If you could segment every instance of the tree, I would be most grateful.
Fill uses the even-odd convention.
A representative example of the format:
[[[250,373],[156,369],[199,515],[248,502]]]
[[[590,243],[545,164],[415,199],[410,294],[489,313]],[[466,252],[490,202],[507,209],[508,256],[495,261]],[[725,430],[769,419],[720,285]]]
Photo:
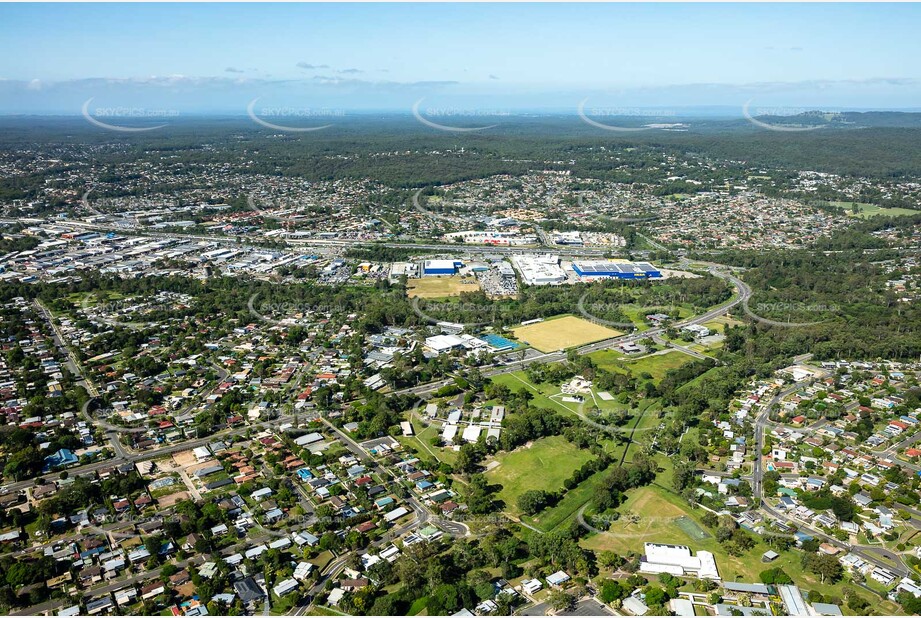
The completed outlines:
[[[647,606],[655,606],[664,605],[664,603],[668,601],[668,595],[664,589],[657,587],[649,587],[645,593],[645,602]]]
[[[625,598],[628,594],[628,590],[626,590],[618,580],[606,579],[603,583],[601,589],[600,598],[606,603],[611,603],[616,600]]]
[[[833,556],[825,554],[813,554],[808,556],[806,565],[810,572],[820,576],[822,583],[825,583],[827,579],[830,583],[834,583],[840,579],[843,573],[843,569],[838,559]]]
[[[459,452],[455,467],[458,471],[466,473],[473,473],[479,468],[479,464],[485,455],[485,449],[478,443],[466,443],[461,448]]]
[[[470,481],[466,488],[466,501],[468,506],[468,510],[471,514],[478,515],[486,514],[502,508],[502,502],[493,499],[493,495],[501,486],[490,486],[485,476],[481,474],[475,474],[471,476]]]
[[[792,584],[793,580],[784,570],[779,567],[776,567],[760,572],[760,580],[765,584]]]
[[[547,598],[548,605],[557,612],[571,609],[575,604],[575,600],[573,596],[561,590],[553,590]]]
[[[600,565],[606,568],[617,569],[625,562],[624,558],[615,552],[606,550],[601,552],[598,556],[598,561]]]
[[[533,515],[541,511],[548,506],[550,499],[550,494],[543,490],[529,490],[520,495],[517,502],[520,510],[527,515]]]
[[[716,514],[708,511],[702,516],[701,520],[704,525],[710,528],[716,528],[719,524],[719,520]]]
[[[672,482],[673,488],[679,493],[693,481],[695,468],[691,463],[680,460],[675,464]]]

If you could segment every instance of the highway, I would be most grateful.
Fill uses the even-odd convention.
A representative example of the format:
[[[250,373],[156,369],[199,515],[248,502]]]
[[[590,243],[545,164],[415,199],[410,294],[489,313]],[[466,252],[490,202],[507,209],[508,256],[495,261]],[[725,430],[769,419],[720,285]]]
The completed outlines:
[[[311,246],[346,249],[358,246],[416,249],[424,249],[455,254],[496,254],[519,255],[550,252],[563,256],[600,258],[612,252],[615,248],[605,247],[581,247],[569,245],[533,246],[523,246],[519,247],[430,242],[423,243],[407,242],[390,242],[370,240],[348,239],[344,240],[316,238],[293,239],[289,238],[283,240],[292,247]],[[121,234],[131,234],[148,237],[181,241],[195,240],[218,243],[228,243],[238,247],[247,246],[247,242],[257,242],[265,239],[253,238],[244,238],[233,236],[223,236],[173,232],[159,232],[142,228],[126,228],[119,226],[73,220],[67,220],[68,225],[88,230]],[[0,218],[0,222],[18,223],[17,220]]]
[[[750,299],[752,292],[751,288],[737,277],[725,271],[717,264],[707,263],[708,270],[713,275],[730,281],[736,288],[735,295],[731,300],[701,314],[673,324],[675,328],[695,324],[703,324],[727,313],[733,308]],[[489,377],[522,370],[531,364],[559,362],[567,358],[566,352],[561,351],[537,355],[521,360],[509,362],[503,365],[487,367],[481,370],[482,375]],[[623,343],[640,341],[647,338],[661,337],[667,329],[658,327],[619,336],[583,346],[575,350],[579,354],[585,354],[614,347]],[[447,378],[422,385],[396,390],[393,394],[413,394],[421,396],[430,394],[442,387],[454,382],[454,378]],[[708,357],[683,348],[677,345],[671,345],[696,357]]]

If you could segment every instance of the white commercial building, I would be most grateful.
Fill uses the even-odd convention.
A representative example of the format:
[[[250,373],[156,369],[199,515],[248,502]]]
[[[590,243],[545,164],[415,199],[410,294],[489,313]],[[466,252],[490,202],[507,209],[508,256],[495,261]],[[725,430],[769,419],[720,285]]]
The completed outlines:
[[[704,579],[710,579],[719,580],[720,578],[713,553],[705,551],[699,551],[695,557],[688,546],[645,543],[644,550],[644,555],[641,560],[640,572],[653,574],[668,573],[677,576],[694,576]]]
[[[425,347],[439,354],[457,349],[461,349],[465,347],[465,340],[455,335],[437,335],[426,338],[425,343]]]
[[[566,281],[567,277],[560,265],[559,256],[551,255],[522,255],[513,257],[512,261],[526,283],[530,285],[555,285]]]

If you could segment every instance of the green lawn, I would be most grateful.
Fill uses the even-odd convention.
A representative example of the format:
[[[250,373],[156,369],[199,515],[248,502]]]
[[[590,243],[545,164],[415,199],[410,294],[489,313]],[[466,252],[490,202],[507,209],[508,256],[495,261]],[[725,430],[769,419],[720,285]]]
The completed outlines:
[[[314,558],[308,561],[309,562],[315,565],[316,568],[321,572],[335,557],[332,552],[328,551],[323,551]]]
[[[705,326],[714,332],[722,333],[725,326],[736,326],[744,324],[744,322],[737,320],[725,315],[714,318],[714,319],[703,324]]]
[[[524,521],[544,531],[548,532],[568,523],[582,506],[591,500],[598,490],[604,478],[609,475],[612,468],[608,468],[593,475],[568,492],[559,503],[533,517],[522,517]]]
[[[407,613],[407,615],[411,616],[418,615],[424,611],[427,605],[429,598],[425,596],[416,599],[410,607]]]
[[[834,201],[829,204],[845,209],[848,215],[861,218],[867,218],[878,215],[895,217],[921,214],[921,211],[896,207],[893,208],[881,207],[877,205],[864,203],[857,203],[858,213],[853,213],[853,202]]]
[[[314,605],[316,606],[311,607],[306,615],[317,616],[344,616],[348,615],[328,607]]]
[[[630,370],[635,377],[647,371],[652,377],[655,383],[660,382],[668,370],[677,368],[695,359],[680,350],[671,350],[658,354],[651,354],[632,359],[624,359],[623,355],[607,350],[602,351],[594,352],[589,355],[601,369],[611,372],[623,372],[625,368]]]
[[[558,399],[553,399],[549,396],[560,393],[559,385],[545,384],[536,385],[529,381],[525,372],[520,371],[511,373],[497,375],[490,378],[494,383],[506,385],[514,392],[529,390],[534,396],[531,402],[533,406],[547,408],[566,415],[573,416],[578,415],[578,408],[579,404],[563,402]]]
[[[688,305],[655,305],[655,306],[635,304],[625,304],[620,306],[621,311],[642,331],[647,330],[651,327],[645,316],[654,313],[665,312],[670,314],[673,309],[677,309],[679,314],[679,319],[684,319],[692,316],[697,312],[692,306]]]
[[[419,452],[421,457],[426,458],[433,457],[442,462],[453,465],[459,455],[451,448],[445,448],[431,445],[432,438],[440,435],[442,424],[430,423],[426,428],[418,416],[414,416],[411,421],[415,435],[410,437],[402,436],[397,437],[398,442],[405,445],[411,446]]]
[[[515,515],[519,514],[517,498],[526,491],[534,489],[542,489],[552,491],[562,488],[564,481],[577,469],[593,457],[588,451],[579,449],[562,436],[552,436],[535,440],[530,446],[522,447],[511,452],[497,454],[494,460],[500,464],[489,470],[486,475],[490,483],[500,483],[503,488],[497,496],[506,503],[506,510]]]

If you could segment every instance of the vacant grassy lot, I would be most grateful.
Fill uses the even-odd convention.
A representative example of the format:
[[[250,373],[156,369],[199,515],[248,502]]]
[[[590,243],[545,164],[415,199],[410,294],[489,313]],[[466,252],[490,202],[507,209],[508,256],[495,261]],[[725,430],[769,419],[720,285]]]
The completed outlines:
[[[587,450],[578,449],[562,436],[552,436],[534,441],[530,446],[520,448],[508,453],[501,453],[495,458],[498,464],[485,474],[491,483],[499,483],[504,487],[497,496],[506,503],[506,511],[518,515],[517,498],[526,491],[534,489],[553,491],[562,488],[564,480],[573,474],[571,473],[593,457]]]
[[[523,517],[524,521],[546,532],[556,529],[568,524],[580,508],[591,500],[599,489],[604,478],[609,475],[612,468],[608,468],[593,475],[581,483],[575,488],[567,492],[563,498],[554,506],[545,510],[533,517]]]
[[[625,368],[630,370],[635,377],[645,372],[651,375],[655,383],[661,381],[667,371],[681,366],[695,359],[679,350],[669,350],[661,353],[648,355],[634,359],[626,359],[619,353],[608,350],[594,352],[589,355],[600,368],[612,372],[623,372]]]
[[[695,311],[690,305],[681,305],[677,306],[669,305],[668,306],[660,305],[651,306],[634,304],[625,304],[620,306],[621,311],[642,331],[647,330],[651,327],[650,323],[646,320],[645,316],[653,313],[665,312],[670,313],[673,309],[677,309],[679,314],[679,319],[684,319],[694,315]]]
[[[533,394],[532,405],[550,409],[566,415],[578,415],[583,414],[594,405],[603,411],[611,411],[625,408],[625,405],[615,400],[605,401],[597,397],[597,390],[592,390],[594,394],[584,394],[585,402],[581,403],[563,401],[563,396],[559,385],[547,383],[535,384],[529,380],[525,371],[507,373],[491,377],[491,381],[508,386],[514,392],[528,390]]]
[[[515,337],[542,352],[551,352],[587,344],[619,336],[623,333],[574,316],[567,316],[513,329]]]
[[[437,277],[433,276],[416,279],[412,279],[407,282],[407,297],[428,299],[458,296],[464,292],[474,292],[480,289],[479,283],[472,277],[451,276]]]
[[[744,324],[744,322],[725,315],[719,316],[703,324],[712,331],[722,333],[724,326],[736,326]]]
[[[666,372],[671,369],[675,369],[685,364],[694,360],[694,358],[678,350],[671,350],[664,353],[647,356],[630,362],[628,365],[633,373],[637,375],[644,373],[649,373],[657,383],[664,377]]]

